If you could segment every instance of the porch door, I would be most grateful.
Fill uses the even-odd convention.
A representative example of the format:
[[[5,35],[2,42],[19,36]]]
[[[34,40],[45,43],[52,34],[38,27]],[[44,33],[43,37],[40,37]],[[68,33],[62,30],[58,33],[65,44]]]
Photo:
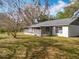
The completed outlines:
[[[41,31],[43,36],[52,36],[52,27],[42,27],[41,29],[43,30]]]

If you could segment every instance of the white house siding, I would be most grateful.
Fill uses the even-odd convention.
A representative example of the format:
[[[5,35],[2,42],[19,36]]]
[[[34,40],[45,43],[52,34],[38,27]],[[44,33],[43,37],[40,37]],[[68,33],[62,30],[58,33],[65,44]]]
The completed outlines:
[[[77,25],[70,25],[69,28],[69,36],[79,36],[79,26]]]
[[[24,30],[24,34],[30,35],[34,35],[33,30],[32,32],[32,28],[28,28]]]
[[[68,36],[69,31],[68,26],[63,26],[62,29],[62,33],[57,33],[57,36],[69,37]]]
[[[38,29],[28,28],[30,29],[25,29],[24,32],[25,34],[30,35],[34,35],[41,36],[41,31],[42,30]]]
[[[52,27],[52,35],[57,35],[56,31],[56,27]]]
[[[34,35],[39,36],[41,36],[41,29],[33,29],[33,31]]]

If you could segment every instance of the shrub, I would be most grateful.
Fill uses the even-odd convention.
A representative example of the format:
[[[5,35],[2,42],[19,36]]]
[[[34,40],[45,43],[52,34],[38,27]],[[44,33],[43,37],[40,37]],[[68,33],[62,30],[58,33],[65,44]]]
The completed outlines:
[[[5,33],[7,31],[4,29],[0,28],[0,33]]]

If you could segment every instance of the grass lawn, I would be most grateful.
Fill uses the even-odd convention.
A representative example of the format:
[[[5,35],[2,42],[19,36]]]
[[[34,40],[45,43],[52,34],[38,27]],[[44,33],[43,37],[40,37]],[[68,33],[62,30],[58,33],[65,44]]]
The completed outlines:
[[[0,59],[79,59],[79,38],[70,38],[56,37],[41,37],[31,36],[25,35],[21,33],[19,33],[17,37],[17,39],[15,39],[11,37],[7,36],[9,35],[4,34],[0,34]]]

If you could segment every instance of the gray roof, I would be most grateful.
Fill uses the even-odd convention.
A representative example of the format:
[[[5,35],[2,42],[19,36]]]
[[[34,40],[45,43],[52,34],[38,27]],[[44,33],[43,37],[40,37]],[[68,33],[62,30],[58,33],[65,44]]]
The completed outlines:
[[[49,21],[42,22],[37,24],[35,24],[29,27],[36,27],[49,26],[60,26],[69,25],[78,18],[67,18],[65,19],[61,19]]]

